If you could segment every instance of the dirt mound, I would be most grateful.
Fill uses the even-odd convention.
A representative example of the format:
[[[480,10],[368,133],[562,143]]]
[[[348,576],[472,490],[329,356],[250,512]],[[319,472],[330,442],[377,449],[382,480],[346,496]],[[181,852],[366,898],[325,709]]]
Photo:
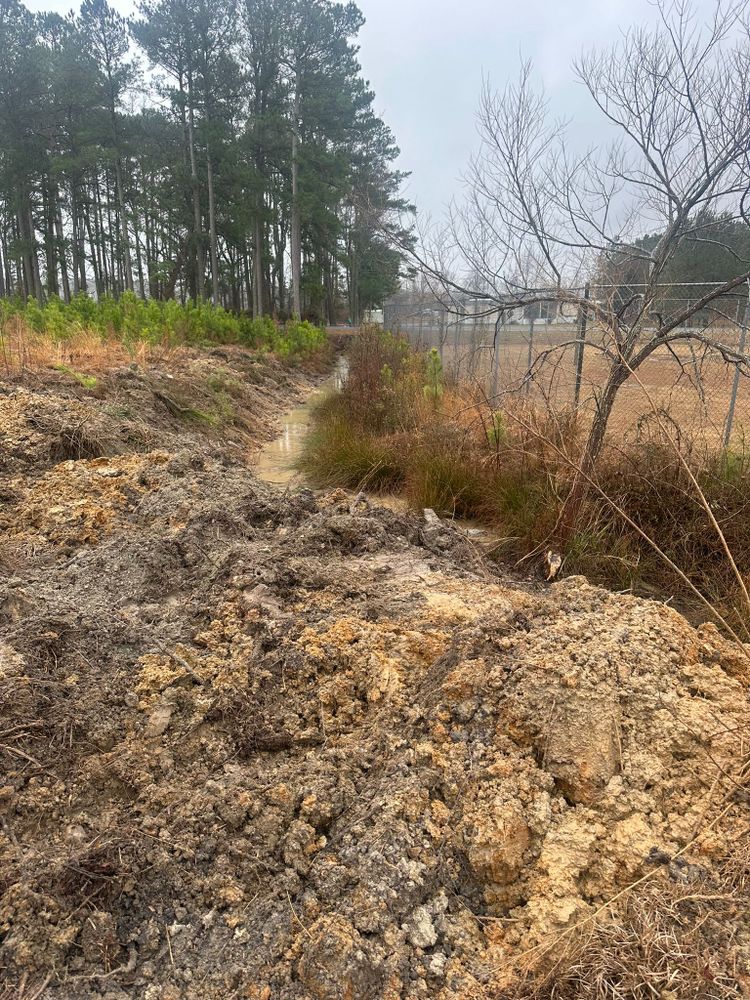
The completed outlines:
[[[3,509],[4,527],[27,557],[0,581],[0,967],[11,996],[167,1000],[503,997],[523,989],[522,968],[551,969],[563,952],[579,955],[605,975],[602,940],[622,965],[621,927],[646,942],[654,891],[671,900],[658,931],[683,959],[664,959],[664,997],[740,997],[749,985],[750,937],[742,886],[748,815],[743,775],[749,721],[746,658],[708,626],[696,631],[666,606],[610,594],[572,577],[546,590],[515,587],[485,566],[458,532],[339,494],[319,499],[306,490],[284,494],[258,482],[236,455],[190,427],[148,450],[51,461],[46,444],[56,432],[37,430],[0,483],[15,499]],[[635,913],[603,905],[640,878]]]
[[[267,438],[282,405],[310,387],[317,379],[298,370],[292,373],[268,357],[262,358],[236,348],[229,347],[206,354],[183,348],[169,359],[111,369],[94,377],[69,369],[28,372],[0,385],[0,473],[33,476],[61,461],[96,458],[163,447],[176,448],[190,440],[213,435],[221,440],[223,449],[242,450]]]

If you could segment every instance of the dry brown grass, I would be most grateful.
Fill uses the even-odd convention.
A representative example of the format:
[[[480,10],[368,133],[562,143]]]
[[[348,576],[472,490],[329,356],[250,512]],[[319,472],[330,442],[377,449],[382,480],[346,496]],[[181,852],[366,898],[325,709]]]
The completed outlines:
[[[127,345],[115,338],[102,338],[97,332],[82,330],[61,341],[30,328],[18,314],[6,319],[0,332],[0,371],[7,377],[15,377],[56,366],[62,366],[95,377],[116,368],[135,363],[142,365],[172,360],[185,353],[186,347],[165,344],[154,345],[142,340]]]
[[[711,447],[720,443],[731,397],[734,369],[716,356],[704,357],[687,343],[657,350],[639,369],[639,380],[631,379],[622,388],[611,419],[611,431],[631,437],[637,434],[640,423],[651,411],[651,400],[661,409],[670,414],[683,433],[695,439],[702,436]],[[534,331],[535,376],[529,384],[523,384],[528,368],[528,345],[525,331],[512,331],[499,341],[499,378],[500,404],[504,405],[506,396],[524,396],[539,405],[565,409],[573,403],[575,376],[574,347],[562,345],[576,336],[575,329],[548,329],[542,326]],[[464,342],[456,349],[449,336],[443,350],[443,362],[447,372],[458,370],[460,380],[478,385],[489,391],[492,383],[492,338],[488,331],[482,334],[483,342],[478,347]],[[582,374],[581,395],[582,415],[590,417],[595,407],[595,397],[607,378],[607,361],[596,349],[596,331],[591,331]],[[741,437],[750,426],[750,392],[746,379],[740,381],[734,428],[736,437]],[[730,346],[736,345],[736,330],[727,336]]]
[[[739,1000],[747,995],[748,982],[743,982],[738,953],[750,898],[750,852],[746,829],[727,848],[723,859],[712,869],[680,857],[662,856],[656,875],[625,894],[594,921],[582,921],[577,931],[546,952],[546,961],[535,965],[510,988],[497,996],[506,1000],[725,1000]]]
[[[652,887],[639,898],[630,898],[621,911],[595,927],[574,953],[535,983],[520,988],[513,996],[518,998],[600,1000],[637,1000],[658,997],[673,1000],[738,1000],[745,995],[734,973],[727,949],[726,933],[721,933],[722,921],[736,916],[738,902],[731,896],[698,887],[702,899],[696,905],[695,886],[676,891],[674,887]]]

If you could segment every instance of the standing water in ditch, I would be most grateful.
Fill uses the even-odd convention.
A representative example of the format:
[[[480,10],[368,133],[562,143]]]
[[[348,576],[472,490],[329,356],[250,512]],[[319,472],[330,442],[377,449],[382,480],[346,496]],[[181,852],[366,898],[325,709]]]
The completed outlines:
[[[333,373],[313,391],[304,403],[286,413],[282,419],[282,429],[278,437],[264,445],[257,458],[255,469],[258,478],[265,482],[279,486],[287,486],[300,475],[295,466],[302,452],[305,439],[311,427],[313,409],[328,393],[342,389],[348,374],[349,364],[346,356],[338,356]],[[455,518],[448,518],[457,527],[484,547],[499,541],[500,535],[488,529],[477,521]],[[402,513],[409,508],[404,497],[396,494],[378,494],[376,503]]]
[[[277,438],[263,446],[257,458],[256,471],[258,478],[265,482],[282,486],[288,485],[298,474],[295,464],[301,453],[304,440],[310,428],[313,408],[330,392],[340,390],[345,382],[348,372],[348,359],[342,355],[337,358],[334,371],[307,399],[303,404],[285,414],[282,420],[282,430]]]

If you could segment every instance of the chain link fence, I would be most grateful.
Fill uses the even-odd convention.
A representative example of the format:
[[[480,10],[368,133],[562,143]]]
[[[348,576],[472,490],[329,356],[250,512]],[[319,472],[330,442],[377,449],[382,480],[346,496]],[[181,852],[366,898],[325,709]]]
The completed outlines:
[[[431,295],[401,295],[384,304],[383,324],[386,329],[404,336],[416,350],[438,349],[446,375],[479,387],[500,405],[515,395],[560,412],[571,409],[594,414],[611,365],[611,338],[599,324],[574,307],[543,303],[502,311],[482,296],[451,303],[450,309]],[[750,432],[750,386],[746,368],[728,362],[713,342],[743,355],[747,346],[748,290],[743,287],[694,312],[679,329],[682,338],[657,348],[621,387],[609,425],[611,432],[630,436],[641,432],[657,411],[678,435],[724,447],[744,437],[746,427]],[[660,288],[642,337],[656,334],[658,323],[688,312],[715,286],[711,283],[691,283]],[[639,285],[590,285],[578,292],[619,311],[624,318],[639,306]]]

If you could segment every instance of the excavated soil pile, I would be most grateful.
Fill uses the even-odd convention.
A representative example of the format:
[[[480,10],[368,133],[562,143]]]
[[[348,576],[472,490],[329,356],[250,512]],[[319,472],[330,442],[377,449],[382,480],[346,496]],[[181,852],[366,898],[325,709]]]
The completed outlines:
[[[516,585],[487,566],[460,533],[429,520],[398,514],[340,494],[284,493],[259,483],[242,460],[243,434],[227,447],[155,394],[155,373],[114,372],[99,399],[57,383],[5,387],[0,403],[3,566],[0,596],[0,976],[8,997],[171,1000],[505,997],[536,988],[556,996],[740,997],[747,994],[750,939],[745,888],[750,872],[747,844],[747,661],[709,625],[696,631],[665,605],[613,595],[572,577],[547,589]],[[258,384],[236,389],[241,418],[266,434],[282,372],[249,364]],[[603,977],[618,977],[624,992],[596,993]],[[648,972],[657,992],[635,991]]]

